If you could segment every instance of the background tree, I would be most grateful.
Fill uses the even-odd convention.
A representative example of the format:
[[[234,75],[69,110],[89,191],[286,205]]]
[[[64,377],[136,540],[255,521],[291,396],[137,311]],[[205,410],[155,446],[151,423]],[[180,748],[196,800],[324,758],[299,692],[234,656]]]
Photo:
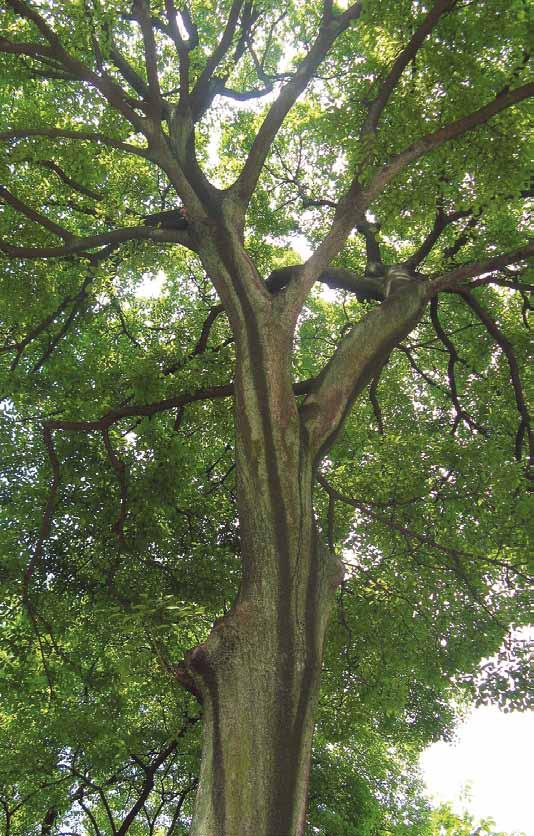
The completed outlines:
[[[467,812],[459,814],[452,809],[450,804],[442,804],[434,810],[431,817],[433,832],[438,836],[485,836],[507,836],[501,831],[495,830],[495,822],[489,818],[484,818],[477,822],[474,817]]]
[[[5,832],[179,833],[190,826],[192,795],[198,786],[191,834],[303,834],[313,729],[318,724],[314,774],[352,774],[350,800],[341,784],[312,783],[310,823],[330,834],[424,826],[409,768],[418,750],[451,727],[450,697],[459,686],[523,706],[522,667],[509,627],[525,621],[528,490],[534,445],[527,405],[527,255],[528,147],[526,141],[527,14],[524,2],[460,2],[276,3],[71,2],[5,0],[0,45],[2,60],[1,128],[2,396],[3,723],[2,799]],[[479,683],[476,665],[504,642],[505,663]],[[397,770],[399,795],[389,800],[378,779],[394,787],[395,758],[405,757],[407,771]],[[203,726],[203,752],[197,776],[199,715]],[[328,620],[337,600],[325,654],[323,648]],[[161,289],[147,298],[150,281]]]

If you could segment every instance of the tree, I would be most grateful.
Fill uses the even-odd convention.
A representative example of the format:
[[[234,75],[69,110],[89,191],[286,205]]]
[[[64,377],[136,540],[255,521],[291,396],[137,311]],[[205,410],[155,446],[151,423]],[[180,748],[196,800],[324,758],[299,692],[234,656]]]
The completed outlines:
[[[203,751],[191,834],[270,835],[303,834],[315,720],[332,740],[339,723],[421,746],[448,726],[447,700],[457,676],[473,691],[478,661],[498,649],[511,624],[522,624],[526,591],[527,507],[534,443],[526,401],[528,243],[525,208],[529,193],[525,102],[534,89],[526,80],[526,4],[485,2],[266,3],[80,2],[5,0],[0,46],[4,84],[1,102],[3,303],[3,553],[7,728],[13,721],[12,694],[23,684],[29,750],[19,743],[20,763],[40,738],[44,756],[26,796],[15,774],[2,801],[7,834],[24,802],[35,832],[52,832],[71,806],[94,832],[134,833],[143,810],[152,833],[159,827],[147,800],[165,763],[177,817],[164,825],[171,834],[188,825],[179,812],[196,785],[193,768],[178,745],[202,703]],[[492,690],[517,703],[525,697],[508,678]],[[318,695],[327,624],[338,600],[327,646],[322,704]],[[105,787],[90,777],[105,765],[81,763],[89,754],[109,766]],[[142,284],[151,278],[164,286],[156,298],[142,297]],[[94,814],[90,795],[100,797],[105,821]],[[177,709],[176,683],[186,690]],[[105,727],[113,716],[128,727]]]
[[[490,818],[483,818],[480,822],[476,822],[473,816],[467,812],[458,815],[452,808],[450,804],[446,803],[438,806],[432,813],[431,819],[433,828],[432,832],[439,836],[476,836],[486,834],[486,836],[507,836],[501,831],[496,831],[494,828],[495,822]]]

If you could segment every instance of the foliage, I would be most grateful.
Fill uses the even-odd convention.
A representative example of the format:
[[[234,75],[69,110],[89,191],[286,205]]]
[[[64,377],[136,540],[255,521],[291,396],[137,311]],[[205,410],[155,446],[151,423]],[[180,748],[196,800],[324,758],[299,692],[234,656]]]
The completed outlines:
[[[317,2],[195,2],[180,7],[181,34],[173,29],[172,3],[87,2],[5,0],[1,27],[0,160],[1,341],[0,510],[1,600],[0,811],[6,836],[48,833],[177,835],[189,830],[200,755],[199,707],[180,681],[179,662],[233,605],[241,574],[232,390],[235,361],[234,335],[206,269],[185,231],[146,226],[144,216],[184,205],[193,218],[198,206],[155,149],[154,66],[163,92],[162,133],[172,149],[172,117],[188,67],[190,89],[200,83],[234,9],[235,24],[196,113],[195,152],[205,175],[221,190],[235,182],[279,92],[291,86],[319,28],[324,10]],[[346,205],[347,235],[304,302],[294,340],[293,378],[304,385],[299,404],[352,328],[380,305],[389,268],[400,264],[436,290],[422,320],[387,355],[352,408],[319,470],[314,506],[321,531],[346,568],[327,642],[310,792],[309,832],[332,835],[426,833],[430,823],[415,772],[416,755],[429,742],[451,733],[456,707],[469,698],[526,708],[526,654],[512,630],[527,622],[527,559],[532,553],[531,477],[534,443],[527,407],[533,381],[529,353],[526,200],[530,199],[526,98],[506,99],[526,85],[527,8],[523,0],[444,3],[379,0],[363,5],[308,74],[308,85],[276,130],[253,190],[244,228],[246,250],[263,279],[298,263],[330,235],[355,173],[371,197],[360,218]],[[393,171],[405,149],[496,100],[498,110],[429,147]],[[431,814],[433,833],[467,834],[476,824],[444,807]],[[435,5],[443,10],[418,49],[405,51]],[[360,289],[378,248],[380,278],[370,298]],[[501,648],[502,657],[481,679],[478,664]],[[390,81],[395,81],[373,124],[373,108]],[[352,287],[327,274],[330,266],[351,275]],[[399,57],[406,59],[396,79],[390,75]],[[483,821],[479,832],[499,836]]]
[[[430,819],[432,830],[431,832],[437,836],[471,836],[475,834],[482,836],[514,836],[514,834],[505,834],[504,832],[495,830],[495,822],[490,818],[486,818],[476,821],[474,817],[466,811],[458,815],[452,808],[449,803],[440,805],[433,810]],[[521,836],[521,834],[515,834],[515,836]]]

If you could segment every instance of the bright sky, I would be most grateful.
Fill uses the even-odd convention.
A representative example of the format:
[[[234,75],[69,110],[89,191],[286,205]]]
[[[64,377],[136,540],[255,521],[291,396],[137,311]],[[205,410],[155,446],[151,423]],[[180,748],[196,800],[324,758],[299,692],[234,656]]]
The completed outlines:
[[[474,710],[458,730],[457,739],[455,744],[435,743],[422,754],[421,764],[429,792],[439,801],[451,801],[458,812],[466,808],[478,818],[489,817],[494,819],[498,828],[508,832],[517,831],[534,836],[534,712],[505,714],[493,706],[485,706]],[[471,800],[467,802],[459,800],[465,785],[470,784]]]

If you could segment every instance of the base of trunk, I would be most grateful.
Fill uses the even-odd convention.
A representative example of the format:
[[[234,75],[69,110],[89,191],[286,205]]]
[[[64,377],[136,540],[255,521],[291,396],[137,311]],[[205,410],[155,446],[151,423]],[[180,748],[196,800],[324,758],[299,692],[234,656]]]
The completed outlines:
[[[192,651],[187,661],[188,668],[203,698],[203,750],[200,779],[191,836],[302,836],[304,828],[315,709],[318,697],[324,639],[328,617],[340,577],[339,562],[320,552],[308,562],[314,581],[301,597],[306,602],[299,618],[289,596],[278,602],[278,608],[273,608],[274,618],[269,617],[267,603],[261,608],[241,602],[217,624],[206,643]]]

